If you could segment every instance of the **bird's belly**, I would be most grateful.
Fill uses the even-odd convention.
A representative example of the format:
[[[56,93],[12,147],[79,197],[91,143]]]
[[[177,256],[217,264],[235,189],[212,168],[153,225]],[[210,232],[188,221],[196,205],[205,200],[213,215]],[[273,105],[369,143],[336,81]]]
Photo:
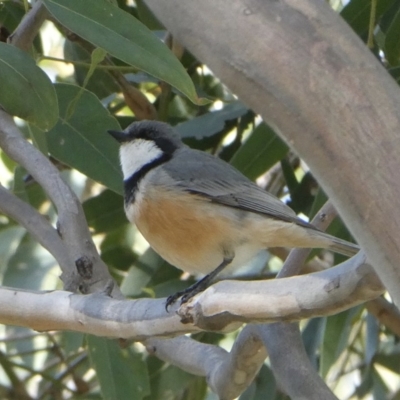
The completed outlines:
[[[126,212],[128,217],[136,226],[155,251],[168,262],[177,267],[190,273],[200,273],[207,274],[216,268],[226,258],[235,255],[233,265],[238,266],[252,257],[259,249],[254,250],[252,245],[247,248],[242,239],[241,227],[235,221],[235,210],[225,207],[221,207],[192,195],[183,193],[176,196],[163,196],[159,193],[151,195],[151,193],[140,198],[139,202],[127,207]],[[237,250],[244,248],[237,254]]]

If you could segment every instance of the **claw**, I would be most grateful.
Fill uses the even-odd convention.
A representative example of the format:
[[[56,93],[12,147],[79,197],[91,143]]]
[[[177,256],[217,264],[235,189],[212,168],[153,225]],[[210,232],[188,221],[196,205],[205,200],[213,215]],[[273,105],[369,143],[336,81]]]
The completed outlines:
[[[168,309],[171,306],[185,293],[183,292],[178,292],[174,294],[169,296],[166,301],[165,306],[166,311],[169,312]]]
[[[182,291],[180,291],[172,295],[167,298],[165,308],[167,312],[169,307],[175,303],[182,296],[181,302],[181,306],[182,305],[189,301],[193,297],[197,294],[205,290],[211,283],[216,276],[220,272],[228,265],[232,262],[234,256],[228,257],[230,258],[225,258],[219,266],[213,271],[194,284]]]
[[[193,285],[182,291],[177,292],[174,294],[169,296],[166,301],[165,308],[168,313],[168,308],[172,305],[180,298],[181,298],[180,306],[181,305],[182,305],[189,301],[189,300],[197,294],[204,290],[203,286],[198,284],[200,282],[197,282],[197,283]]]

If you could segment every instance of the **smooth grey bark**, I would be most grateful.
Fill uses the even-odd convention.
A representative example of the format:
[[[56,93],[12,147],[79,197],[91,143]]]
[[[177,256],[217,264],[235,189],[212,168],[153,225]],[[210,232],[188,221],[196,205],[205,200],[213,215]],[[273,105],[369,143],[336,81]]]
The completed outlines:
[[[337,399],[325,384],[321,384],[321,379],[315,372],[314,368],[309,360],[304,348],[299,330],[298,324],[275,323],[268,326],[264,325],[259,328],[260,334],[266,345],[276,380],[290,397],[291,399],[302,400],[332,400]],[[286,351],[282,351],[282,346],[271,346],[271,343],[279,342],[286,344]]]

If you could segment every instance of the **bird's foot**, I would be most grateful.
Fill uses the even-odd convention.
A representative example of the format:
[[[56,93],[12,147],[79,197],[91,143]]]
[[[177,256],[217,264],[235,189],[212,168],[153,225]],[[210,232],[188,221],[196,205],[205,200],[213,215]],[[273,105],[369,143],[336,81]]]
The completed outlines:
[[[212,283],[214,279],[225,267],[231,263],[233,259],[233,254],[229,258],[224,258],[221,264],[217,268],[207,275],[186,289],[178,292],[172,295],[167,298],[165,308],[168,313],[168,308],[172,305],[181,297],[181,305],[184,304],[197,294],[203,291]]]
[[[180,298],[181,298],[180,306],[186,303],[192,298],[199,293],[203,291],[207,288],[209,284],[208,279],[207,281],[203,281],[203,279],[202,279],[185,289],[185,290],[174,293],[176,294],[171,295],[167,298],[165,308],[168,313],[168,308],[172,305]]]

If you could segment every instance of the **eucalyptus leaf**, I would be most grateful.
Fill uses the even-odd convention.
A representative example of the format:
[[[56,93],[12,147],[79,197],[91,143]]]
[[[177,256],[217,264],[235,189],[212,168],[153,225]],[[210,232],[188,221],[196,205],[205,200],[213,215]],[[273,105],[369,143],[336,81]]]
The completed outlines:
[[[83,207],[88,224],[96,233],[103,232],[108,232],[121,226],[127,223],[127,222],[123,206],[123,197],[110,190],[105,190],[100,194],[85,201]]]
[[[103,399],[110,400],[130,398],[139,400],[148,395],[150,391],[148,375],[146,365],[143,361],[141,355],[128,350],[122,350],[115,341],[88,335],[87,339],[90,357],[93,367],[95,368],[100,385]]]
[[[199,100],[192,81],[181,64],[172,52],[142,23],[128,13],[105,0],[43,0],[43,2],[52,15],[64,26],[86,40],[103,49],[113,56],[168,83],[180,91],[196,104]]]
[[[352,321],[360,310],[360,307],[356,307],[334,315],[327,318],[321,352],[321,363],[320,367],[322,376],[325,378],[331,367],[348,345],[352,326]]]
[[[400,61],[400,43],[399,39],[400,31],[400,10],[398,10],[391,22],[387,30],[385,38],[385,55],[391,66],[395,66],[399,65]]]
[[[50,154],[63,163],[81,172],[94,180],[103,184],[118,193],[122,194],[122,177],[119,165],[118,154],[118,144],[106,132],[110,129],[120,129],[119,125],[115,119],[102,105],[95,95],[88,91],[73,85],[63,84],[55,84],[60,110],[60,118],[56,126],[47,133],[47,143]],[[82,93],[75,105],[73,114],[68,119],[67,114],[71,103],[81,91]]]
[[[288,150],[287,146],[275,133],[269,126],[263,123],[256,127],[256,128],[231,159],[231,164],[238,169],[244,174],[251,179],[257,178],[285,156]]]
[[[371,1],[359,0],[353,0],[348,2],[342,10],[340,14],[354,30],[358,35],[364,34],[368,31],[369,27],[371,8]],[[391,7],[395,0],[380,0],[376,2],[375,18],[375,22]]]
[[[57,98],[52,83],[45,73],[37,66],[32,58],[25,52],[13,46],[0,42],[0,104],[9,114],[17,116],[30,122],[36,125],[42,129],[47,130],[54,126],[57,121],[58,115]]]

